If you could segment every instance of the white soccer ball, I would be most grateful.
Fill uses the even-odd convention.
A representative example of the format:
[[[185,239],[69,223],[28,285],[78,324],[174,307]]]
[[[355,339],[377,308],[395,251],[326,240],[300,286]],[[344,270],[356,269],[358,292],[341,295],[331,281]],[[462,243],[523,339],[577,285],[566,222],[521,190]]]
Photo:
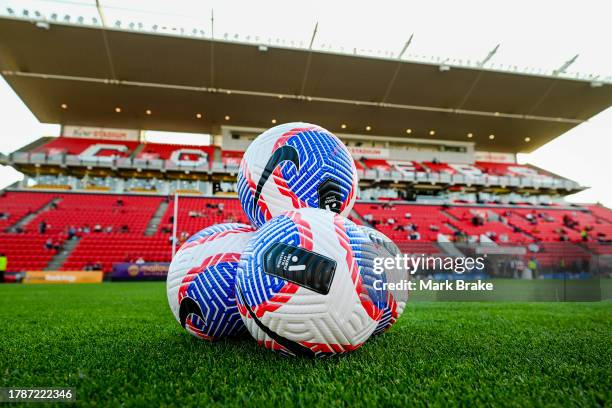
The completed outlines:
[[[344,144],[332,133],[316,125],[305,123],[289,123],[274,127],[261,134],[250,144],[243,157],[238,176],[238,192],[242,208],[254,226],[260,227],[268,220],[286,211],[307,207],[326,209],[347,216],[351,210],[357,196],[358,177],[354,161]]]
[[[169,305],[176,319],[188,332],[197,337],[209,340],[238,335],[244,332],[244,326],[237,310],[234,290],[236,270],[241,254],[255,230],[251,225],[228,223],[209,227],[191,236],[176,253],[169,268],[167,279],[167,292]]]
[[[366,226],[358,227],[364,232],[371,242],[372,247],[368,252],[374,253],[377,259],[383,260],[382,271],[380,278],[383,284],[388,284],[385,286],[385,304],[382,317],[374,333],[376,335],[387,331],[398,319],[404,311],[408,298],[408,291],[403,289],[396,289],[403,286],[397,285],[408,281],[409,275],[408,270],[399,265],[394,262],[390,268],[391,261],[384,265],[384,259],[394,258],[402,253],[396,244],[382,232]],[[393,286],[388,285],[390,282]]]
[[[371,246],[367,237],[354,223],[342,216],[329,211],[311,208],[304,208],[285,213],[271,220],[254,235],[241,257],[236,280],[236,296],[240,313],[249,333],[264,347],[292,355],[321,356],[348,352],[361,346],[372,335],[382,317],[385,300],[384,293],[374,289],[373,282],[380,277],[373,272]]]

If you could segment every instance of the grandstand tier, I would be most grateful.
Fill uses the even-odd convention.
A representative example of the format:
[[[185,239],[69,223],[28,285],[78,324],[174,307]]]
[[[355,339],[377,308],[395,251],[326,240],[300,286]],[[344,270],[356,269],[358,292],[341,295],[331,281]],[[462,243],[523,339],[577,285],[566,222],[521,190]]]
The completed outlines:
[[[71,239],[77,243],[59,266],[61,270],[80,270],[98,267],[109,273],[114,263],[139,260],[150,262],[169,262],[171,258],[173,204],[173,197],[126,194],[43,192],[8,191],[0,197],[0,212],[10,216],[3,223],[0,239],[0,252],[8,256],[10,271],[38,270],[47,268],[56,255],[60,254]],[[550,208],[540,207],[486,205],[432,205],[398,202],[357,202],[350,217],[360,224],[373,226],[393,239],[404,253],[441,254],[448,243],[470,242],[526,247],[526,259],[534,258],[546,269],[562,262],[567,265],[590,261],[593,257],[612,256],[612,211],[603,207]],[[179,242],[203,228],[222,222],[248,222],[236,198],[202,197],[180,197],[177,224]],[[13,226],[25,220],[18,229]]]
[[[0,158],[0,163],[14,166],[29,177],[21,184],[43,188],[54,186],[74,190],[84,184],[91,188],[89,180],[85,183],[79,181],[72,183],[65,182],[67,177],[82,174],[108,178],[123,179],[127,176],[142,178],[145,174],[149,179],[162,180],[174,179],[209,180],[211,174],[233,183],[244,151],[227,149],[216,146],[198,146],[66,137],[53,138],[42,138],[28,147]],[[394,160],[366,157],[355,157],[355,164],[362,182],[394,182],[398,192],[413,190],[418,192],[433,187],[447,192],[457,188],[485,190],[495,188],[535,196],[551,193],[555,197],[582,190],[577,183],[559,176],[548,174],[527,165],[474,161],[469,154],[462,156],[462,160],[473,160],[469,163],[447,162],[435,159],[435,152],[431,152],[432,160]],[[134,186],[140,190],[156,190],[163,193],[176,187],[159,188],[153,182],[145,186]],[[403,149],[390,150],[390,155],[403,156],[407,154]],[[111,191],[113,187],[105,184],[96,186]],[[200,190],[204,194],[211,194],[211,190]],[[224,142],[231,145],[231,136]],[[195,190],[189,186],[186,190]]]

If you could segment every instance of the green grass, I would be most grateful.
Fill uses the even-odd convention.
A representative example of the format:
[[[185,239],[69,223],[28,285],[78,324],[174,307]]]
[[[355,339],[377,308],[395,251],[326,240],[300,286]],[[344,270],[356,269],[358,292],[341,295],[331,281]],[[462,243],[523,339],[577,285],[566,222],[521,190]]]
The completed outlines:
[[[0,285],[0,386],[74,386],[81,406],[183,406],[187,405],[282,406],[376,405],[380,406],[445,405],[494,405],[513,406],[558,405],[600,406],[612,404],[612,303],[519,303],[433,302],[411,303],[397,325],[389,332],[371,340],[359,350],[347,356],[317,361],[282,357],[259,347],[250,339],[212,343],[202,342],[188,335],[174,320],[167,306],[164,283],[96,285]]]

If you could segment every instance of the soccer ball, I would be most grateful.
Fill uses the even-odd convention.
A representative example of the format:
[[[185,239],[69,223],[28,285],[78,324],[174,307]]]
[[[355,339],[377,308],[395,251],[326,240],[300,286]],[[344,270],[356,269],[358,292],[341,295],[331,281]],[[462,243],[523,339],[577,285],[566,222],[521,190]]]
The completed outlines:
[[[288,123],[271,128],[256,138],[247,149],[242,160],[238,175],[238,192],[242,208],[254,226],[260,227],[267,221],[283,212],[304,207],[323,208],[346,216],[352,208],[357,195],[358,179],[356,168],[352,157],[342,142],[330,132],[316,125],[305,123]]]
[[[209,227],[191,236],[181,247],[174,257],[169,268],[167,279],[167,294],[170,307],[175,317],[188,332],[199,338],[211,340],[237,335],[245,330],[236,306],[234,288],[236,270],[241,254],[255,230],[252,226],[235,223],[227,223]]]
[[[369,338],[376,328],[382,316],[385,303],[384,293],[373,288],[373,281],[378,278],[371,267],[374,254],[367,252],[369,240],[355,224],[346,218],[333,212],[312,208],[305,208],[285,213],[271,220],[254,235],[241,257],[236,279],[236,297],[240,314],[251,335],[264,347],[290,355],[303,355],[313,357],[344,353],[358,348]]]
[[[373,334],[376,335],[385,332],[394,324],[404,311],[406,303],[408,299],[408,291],[396,289],[388,290],[385,285],[385,304],[382,317],[378,325]],[[401,255],[401,251],[393,241],[381,232],[369,227],[364,226],[359,227],[369,239],[371,247],[368,251],[375,253],[378,259],[394,258],[398,255]],[[398,284],[408,280],[408,270],[400,267],[394,263],[393,267],[389,268],[385,267],[380,277],[382,282]]]

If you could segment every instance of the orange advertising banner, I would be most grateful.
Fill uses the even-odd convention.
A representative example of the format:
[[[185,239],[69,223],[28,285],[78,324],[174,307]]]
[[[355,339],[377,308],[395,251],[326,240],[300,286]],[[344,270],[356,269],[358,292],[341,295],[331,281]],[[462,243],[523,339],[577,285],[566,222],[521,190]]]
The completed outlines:
[[[64,283],[101,283],[103,279],[103,271],[27,271],[23,280],[23,283],[28,284],[41,284]]]

